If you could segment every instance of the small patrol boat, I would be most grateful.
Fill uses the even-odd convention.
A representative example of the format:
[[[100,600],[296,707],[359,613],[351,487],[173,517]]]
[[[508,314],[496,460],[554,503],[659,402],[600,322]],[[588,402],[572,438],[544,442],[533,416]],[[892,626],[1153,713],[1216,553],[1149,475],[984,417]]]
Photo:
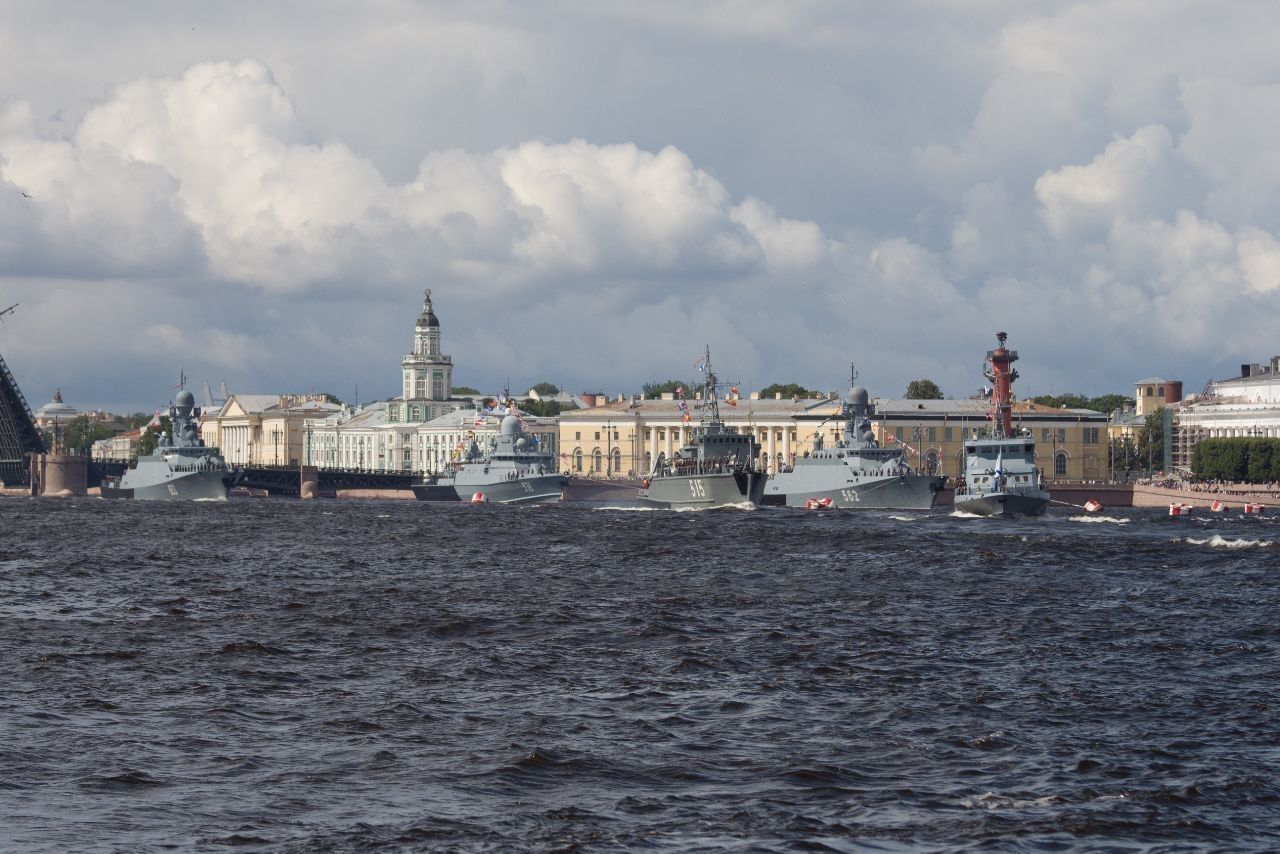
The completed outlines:
[[[474,503],[538,503],[559,501],[569,478],[556,470],[556,462],[552,455],[542,450],[536,436],[524,433],[519,416],[509,411],[500,422],[499,435],[490,440],[488,450],[482,449],[474,436],[458,460],[442,476],[411,486],[416,499],[427,501],[468,501]]]
[[[850,386],[838,415],[844,424],[843,436],[830,448],[824,448],[819,435],[815,448],[808,456],[796,460],[792,470],[779,472],[768,478],[763,497],[764,504],[810,508],[810,501],[826,502],[824,507],[856,509],[930,510],[946,481],[946,476],[925,474],[908,466],[901,448],[882,448],[875,439],[871,420],[875,413],[875,405],[870,403],[867,389],[855,384],[857,375],[851,366]]]
[[[690,439],[669,460],[661,452],[653,462],[652,471],[642,480],[637,499],[646,506],[668,509],[707,509],[717,507],[760,503],[765,484],[765,473],[757,468],[760,446],[753,437],[725,424],[720,415],[719,404],[720,385],[713,371],[708,346],[705,358],[699,367],[704,374],[700,425],[692,429]],[[686,401],[680,399],[684,423],[692,423]]]
[[[1017,517],[1043,515],[1050,504],[1050,493],[1043,486],[1041,473],[1035,463],[1035,444],[1029,429],[1014,430],[1012,426],[1012,382],[1018,378],[1018,373],[1010,367],[1018,358],[1018,352],[1006,349],[1007,333],[997,332],[998,347],[988,352],[985,375],[992,385],[990,418],[993,426],[984,434],[976,429],[964,443],[965,467],[963,481],[956,484],[954,506],[957,511],[985,516]]]
[[[136,463],[116,481],[105,480],[100,490],[103,498],[130,498],[141,500],[226,500],[242,473],[228,466],[216,447],[207,446],[199,436],[198,419],[200,412],[191,391],[180,390],[169,410],[171,430],[161,435],[153,453],[138,456]]]

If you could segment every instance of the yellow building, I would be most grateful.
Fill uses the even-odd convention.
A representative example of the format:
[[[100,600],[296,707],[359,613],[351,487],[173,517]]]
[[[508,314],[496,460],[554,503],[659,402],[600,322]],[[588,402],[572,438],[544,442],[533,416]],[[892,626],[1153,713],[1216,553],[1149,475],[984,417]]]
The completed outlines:
[[[650,470],[654,458],[661,452],[668,457],[688,439],[698,420],[698,400],[687,400],[691,421],[686,424],[678,401],[670,394],[659,400],[597,400],[597,405],[560,413],[560,467],[571,474],[601,478],[638,476]],[[903,446],[911,467],[956,477],[963,469],[963,440],[974,431],[988,428],[988,400],[942,400],[877,400],[873,429],[883,447]],[[804,398],[740,399],[735,407],[724,400],[719,404],[722,419],[744,432],[753,433],[761,447],[760,462],[770,474],[811,453],[819,435],[827,448],[840,439],[845,425],[838,415],[842,402],[831,394]],[[1015,427],[1030,429],[1037,446],[1037,456],[1048,478],[1068,480],[1106,480],[1109,476],[1107,415],[1089,410],[1059,409],[1031,403],[1015,403],[1013,409]]]
[[[233,465],[279,466],[297,466],[303,457],[304,434],[303,429],[305,421],[324,417],[341,409],[340,405],[326,401],[322,395],[250,395],[232,394],[215,412],[204,412],[201,416],[201,434],[206,444],[218,447],[226,460]]]

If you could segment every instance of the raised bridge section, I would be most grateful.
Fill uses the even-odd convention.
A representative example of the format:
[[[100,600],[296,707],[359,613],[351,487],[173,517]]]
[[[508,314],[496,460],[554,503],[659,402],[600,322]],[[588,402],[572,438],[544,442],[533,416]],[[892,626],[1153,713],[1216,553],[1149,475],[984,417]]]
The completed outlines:
[[[30,483],[30,469],[29,454],[45,453],[46,449],[42,436],[36,428],[31,411],[4,359],[0,355],[0,481],[11,486]]]

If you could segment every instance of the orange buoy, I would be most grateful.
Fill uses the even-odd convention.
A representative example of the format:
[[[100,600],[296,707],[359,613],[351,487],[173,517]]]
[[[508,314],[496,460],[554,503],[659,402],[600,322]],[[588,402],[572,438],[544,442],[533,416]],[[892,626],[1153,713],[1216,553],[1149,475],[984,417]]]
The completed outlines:
[[[1223,512],[1229,508],[1219,500],[1215,499],[1212,503],[1210,508],[1211,512]]]
[[[1103,505],[1095,499],[1089,499],[1083,506],[1087,512],[1097,512],[1103,509]]]
[[[484,492],[477,492],[473,494],[471,499],[471,503],[487,503],[488,499]]]
[[[1243,512],[1247,514],[1261,514],[1266,506],[1259,503],[1251,502],[1244,505]]]

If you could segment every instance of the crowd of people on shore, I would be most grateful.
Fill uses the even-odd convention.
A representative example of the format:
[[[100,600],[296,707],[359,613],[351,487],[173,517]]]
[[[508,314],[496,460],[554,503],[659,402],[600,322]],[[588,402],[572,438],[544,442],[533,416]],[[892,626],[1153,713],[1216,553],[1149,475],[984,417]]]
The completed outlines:
[[[1136,482],[1140,485],[1154,486],[1158,488],[1227,495],[1264,495],[1280,499],[1280,483],[1270,482],[1254,484],[1217,480],[1207,480],[1199,481],[1173,477],[1157,476],[1148,478],[1141,478]]]

